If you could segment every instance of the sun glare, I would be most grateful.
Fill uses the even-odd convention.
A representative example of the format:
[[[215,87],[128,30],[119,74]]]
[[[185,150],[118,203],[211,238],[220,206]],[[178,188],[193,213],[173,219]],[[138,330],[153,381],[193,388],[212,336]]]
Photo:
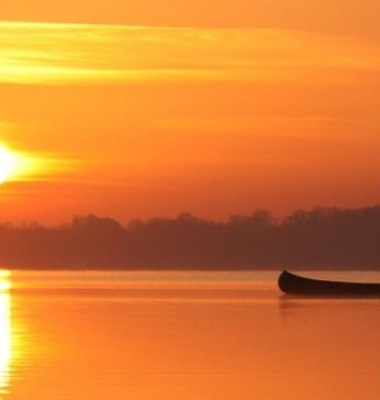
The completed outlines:
[[[17,162],[16,156],[15,156],[7,149],[4,146],[0,145],[0,183],[4,182],[11,176],[15,169]]]
[[[0,184],[11,180],[13,181],[22,179],[22,180],[26,179],[28,175],[35,172],[40,166],[40,160],[25,153],[18,152],[11,150],[7,147],[1,144],[0,145]]]

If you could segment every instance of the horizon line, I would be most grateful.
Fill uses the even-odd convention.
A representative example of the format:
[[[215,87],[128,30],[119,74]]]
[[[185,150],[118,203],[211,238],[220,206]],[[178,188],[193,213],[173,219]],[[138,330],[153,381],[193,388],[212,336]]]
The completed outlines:
[[[274,222],[282,222],[293,215],[299,213],[310,213],[318,211],[343,211],[343,212],[364,210],[380,208],[380,203],[374,203],[376,204],[354,207],[327,206],[321,205],[308,208],[298,208],[288,212],[281,217],[276,217],[275,213],[272,210],[263,208],[258,208],[249,213],[244,213],[232,212],[227,216],[223,218],[208,218],[189,211],[182,211],[177,213],[173,216],[165,215],[154,215],[147,217],[131,217],[125,220],[127,225],[124,225],[123,219],[115,216],[94,214],[93,212],[77,214],[73,213],[70,220],[53,223],[40,222],[34,219],[18,221],[5,220],[0,217],[0,226],[9,224],[15,227],[19,227],[23,225],[29,226],[35,224],[42,227],[58,227],[72,222],[77,218],[93,217],[102,220],[112,220],[118,223],[123,227],[127,226],[130,222],[137,221],[146,222],[157,219],[160,220],[177,220],[181,218],[190,217],[207,222],[220,223],[227,222],[236,217],[252,217],[261,213],[265,213]]]

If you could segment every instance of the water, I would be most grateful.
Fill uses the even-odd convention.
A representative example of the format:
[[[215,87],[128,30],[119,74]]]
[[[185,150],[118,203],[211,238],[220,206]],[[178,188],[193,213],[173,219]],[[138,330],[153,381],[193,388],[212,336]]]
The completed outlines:
[[[308,299],[289,298],[280,294],[276,286],[277,272],[205,272],[11,272],[0,276],[0,399],[77,400],[162,399],[217,400],[260,399],[365,399],[380,398],[378,374],[380,367],[380,300]],[[380,273],[361,274],[349,273],[351,280],[380,281]],[[325,274],[342,278],[344,274]]]

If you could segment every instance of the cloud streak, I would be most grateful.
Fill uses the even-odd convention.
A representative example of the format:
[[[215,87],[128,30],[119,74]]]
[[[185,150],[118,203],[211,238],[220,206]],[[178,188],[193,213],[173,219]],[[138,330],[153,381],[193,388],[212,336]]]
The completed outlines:
[[[52,84],[107,83],[203,80],[234,81],[309,80],[318,78],[309,76],[314,71],[334,77],[333,72],[380,73],[380,46],[357,39],[277,29],[219,29],[156,27],[139,27],[127,26],[3,22],[0,25],[0,82],[23,84]]]

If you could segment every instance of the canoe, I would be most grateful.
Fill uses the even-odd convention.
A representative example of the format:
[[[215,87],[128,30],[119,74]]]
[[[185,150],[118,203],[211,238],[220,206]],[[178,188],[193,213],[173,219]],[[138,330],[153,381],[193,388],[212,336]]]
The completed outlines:
[[[357,296],[364,297],[380,297],[380,283],[370,283],[346,282],[323,280],[307,278],[289,272],[285,270],[280,274],[278,281],[278,285],[281,291],[287,294],[310,296],[329,296],[334,297],[338,296],[353,297]]]

